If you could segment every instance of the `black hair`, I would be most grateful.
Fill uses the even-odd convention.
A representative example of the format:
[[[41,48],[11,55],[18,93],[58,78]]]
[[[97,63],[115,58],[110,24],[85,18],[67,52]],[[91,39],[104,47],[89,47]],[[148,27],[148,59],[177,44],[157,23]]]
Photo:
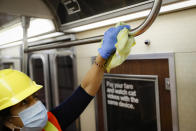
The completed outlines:
[[[1,111],[0,112],[0,131],[10,131],[10,129],[4,126],[4,124],[7,119],[10,115],[10,110],[11,108],[10,107],[5,109]]]

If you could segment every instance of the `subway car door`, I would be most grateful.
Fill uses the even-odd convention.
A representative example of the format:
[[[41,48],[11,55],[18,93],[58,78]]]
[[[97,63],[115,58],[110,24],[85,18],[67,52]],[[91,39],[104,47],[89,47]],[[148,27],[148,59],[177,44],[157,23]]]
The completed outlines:
[[[112,69],[110,73],[113,74],[142,75],[157,75],[158,77],[158,81],[159,99],[160,119],[160,121],[161,131],[176,131],[176,129],[174,129],[176,123],[172,123],[178,120],[175,119],[177,118],[172,118],[172,113],[178,112],[177,111],[177,109],[175,110],[172,109],[171,100],[171,92],[169,88],[167,88],[167,85],[166,80],[169,79],[171,80],[171,73],[170,73],[172,69],[169,69],[170,65],[169,64],[169,59],[165,57],[164,59],[160,54],[160,59],[158,54],[153,55],[149,54],[151,55],[136,55],[127,59],[123,64],[116,68]],[[97,95],[96,102],[96,110],[98,118],[97,119],[97,131],[104,131],[105,124],[104,121],[104,116],[103,95],[101,90],[100,90]],[[175,93],[177,92],[172,92]],[[174,119],[173,121],[171,120]]]
[[[30,77],[38,84],[42,85],[43,87],[37,93],[38,97],[43,103],[47,108],[49,110],[50,110],[52,106],[51,104],[50,87],[49,78],[49,68],[48,55],[46,54],[31,54],[29,58],[29,69]]]
[[[65,51],[57,51],[51,54],[49,54],[50,64],[50,70],[52,82],[52,97],[53,107],[56,107],[72,94],[74,90],[77,86],[76,72],[75,63],[75,55],[74,55],[72,50],[69,50]],[[78,131],[79,129],[79,122],[77,119],[75,123],[74,121],[66,130],[67,131]]]

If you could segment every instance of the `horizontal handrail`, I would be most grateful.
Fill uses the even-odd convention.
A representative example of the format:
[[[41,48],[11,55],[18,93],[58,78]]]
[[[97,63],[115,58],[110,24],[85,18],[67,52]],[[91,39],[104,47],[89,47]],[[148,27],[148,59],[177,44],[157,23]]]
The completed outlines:
[[[58,41],[53,41],[53,43],[42,45],[33,46],[31,47],[27,47],[29,48],[24,50],[25,53],[30,52],[43,50],[50,49],[61,48],[65,48],[75,46],[87,44],[91,44],[99,42],[102,40],[103,36],[95,36],[97,37],[93,37],[82,39],[70,41],[67,41],[67,38],[64,42],[64,40]]]

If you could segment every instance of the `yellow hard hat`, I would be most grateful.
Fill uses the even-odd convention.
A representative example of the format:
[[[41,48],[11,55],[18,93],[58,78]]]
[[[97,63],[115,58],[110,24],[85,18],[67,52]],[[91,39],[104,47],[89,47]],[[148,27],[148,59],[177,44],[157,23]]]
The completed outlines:
[[[26,98],[34,93],[42,87],[41,85],[38,85],[33,81],[25,74],[19,71],[11,69],[3,69],[5,70],[0,70],[0,111],[6,108],[14,105],[17,104]]]

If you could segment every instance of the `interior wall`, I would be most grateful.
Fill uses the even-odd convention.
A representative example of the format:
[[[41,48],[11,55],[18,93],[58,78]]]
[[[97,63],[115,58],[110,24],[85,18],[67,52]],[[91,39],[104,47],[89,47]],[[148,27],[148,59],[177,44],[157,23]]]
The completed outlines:
[[[196,36],[195,38],[196,30],[196,8],[187,9],[187,10],[170,13],[159,16],[150,28],[150,29],[140,36],[136,37],[136,45],[132,49],[131,54],[162,53],[171,52],[175,53],[176,78],[177,90],[177,94],[179,121],[179,131],[196,131],[196,124],[195,120],[196,116],[196,105],[195,101],[196,95],[196,69],[195,71],[196,63]],[[78,65],[77,66],[79,84],[90,67],[91,63],[91,57],[98,54],[97,50],[100,44],[96,43],[97,44],[78,46],[76,48]],[[81,116],[81,131],[96,131],[95,113],[94,102],[91,102],[88,107]],[[77,34],[77,39],[82,38],[95,36],[103,34],[109,27],[105,27],[97,29],[83,32]],[[138,20],[128,22],[133,28],[140,24],[143,20]],[[144,44],[144,41],[148,39],[151,41],[151,45],[148,46]]]
[[[21,53],[20,55],[20,46],[16,46],[7,48],[0,49],[0,51],[1,57],[5,57],[3,56],[8,57],[20,57]]]
[[[181,53],[176,53],[175,58],[176,56],[176,61],[175,59],[176,65],[176,77],[177,85],[178,103],[179,117],[180,131],[196,131],[196,124],[195,120],[196,116],[196,101],[195,103],[196,97],[196,56],[196,52],[183,52]]]

